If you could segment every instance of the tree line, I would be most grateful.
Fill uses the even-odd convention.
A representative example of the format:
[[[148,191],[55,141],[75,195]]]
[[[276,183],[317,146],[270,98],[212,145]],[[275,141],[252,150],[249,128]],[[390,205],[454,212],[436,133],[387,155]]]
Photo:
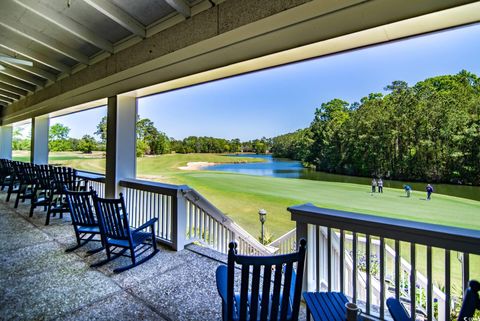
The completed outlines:
[[[191,136],[187,137],[182,140],[177,140],[168,136],[163,132],[158,130],[155,126],[154,122],[147,118],[139,118],[136,125],[137,139],[137,156],[140,157],[144,155],[156,155],[172,153],[237,153],[241,152],[266,153],[269,149],[271,145],[271,139],[264,138],[241,142],[239,138],[228,140],[223,138]],[[102,143],[106,143],[106,124],[107,118],[104,116],[98,125],[95,134],[99,136]]]
[[[91,135],[85,135],[80,139],[69,137],[70,128],[62,124],[58,123],[49,127],[49,150],[54,152],[59,151],[81,151],[85,153],[90,153],[95,150],[102,151],[106,148]],[[24,128],[15,128],[12,135],[12,150],[30,150],[31,144],[31,137],[29,132],[25,138],[22,132]]]
[[[309,127],[298,131],[273,138],[271,151],[275,157],[286,157],[301,161],[321,171],[360,176],[381,176],[394,179],[473,184],[480,185],[480,78],[474,74],[464,70],[456,74],[429,78],[410,86],[405,81],[396,81],[384,88],[389,94],[372,93],[357,103],[350,104],[342,99],[334,99],[321,105],[315,112],[314,118]]]
[[[241,152],[262,153],[266,153],[270,148],[271,144],[271,140],[264,137],[260,139],[256,139],[242,142],[239,138],[228,140],[223,138],[190,136],[180,140],[170,138],[164,133],[158,130],[150,119],[138,117],[136,125],[136,133],[137,137],[136,152],[138,157],[146,155],[156,155],[172,153],[237,153]],[[107,134],[107,118],[105,115],[101,120],[97,126],[94,134],[100,139],[96,140],[92,135],[85,135],[80,139],[69,137],[70,128],[60,123],[50,126],[49,131],[49,150],[53,152],[70,151],[80,151],[86,153],[90,153],[93,151],[105,151]],[[12,148],[15,150],[30,150],[31,140],[28,135],[24,139],[22,133],[22,128],[15,128],[13,135],[13,141]]]

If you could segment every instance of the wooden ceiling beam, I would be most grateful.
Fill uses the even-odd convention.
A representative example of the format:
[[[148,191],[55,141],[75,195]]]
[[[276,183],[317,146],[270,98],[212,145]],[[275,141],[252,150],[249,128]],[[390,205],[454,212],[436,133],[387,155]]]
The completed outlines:
[[[2,42],[0,42],[0,46],[14,52],[26,57],[37,62],[62,72],[69,73],[71,68],[51,58],[30,49],[25,47],[18,44],[13,41],[5,39],[2,39]]]
[[[4,67],[3,70],[0,70],[0,73],[2,73],[20,80],[34,85],[40,87],[44,87],[45,85],[45,81],[43,81],[32,75],[28,73],[23,71],[19,71],[8,67]]]
[[[15,2],[46,20],[54,24],[73,35],[95,46],[108,52],[113,53],[113,44],[100,36],[98,34],[72,19],[56,11],[49,8],[34,0],[15,0]]]
[[[191,17],[191,9],[188,3],[184,0],[165,0],[167,3],[168,4],[178,12],[187,18]]]
[[[21,96],[20,95],[9,92],[2,89],[0,89],[0,95],[8,97],[12,99],[13,99],[17,100],[21,98]]]
[[[87,56],[67,46],[61,42],[42,33],[33,28],[12,19],[4,14],[0,18],[0,25],[14,32],[19,35],[42,45],[52,50],[70,58],[84,64],[88,65],[89,59]]]
[[[4,63],[6,67],[7,65],[12,68],[15,69],[21,70],[31,74],[45,79],[53,82],[57,79],[56,75],[53,74],[40,68],[34,66],[30,67],[31,66],[20,65],[4,61],[1,63]]]
[[[35,86],[30,84],[23,81],[21,81],[13,77],[3,74],[0,74],[0,82],[2,82],[7,84],[21,89],[26,91],[33,92],[34,92],[36,88]],[[2,73],[4,71],[0,71]]]
[[[146,35],[146,31],[145,26],[138,21],[130,15],[112,3],[106,0],[82,0],[86,3],[120,25],[134,34],[145,39]]]
[[[28,91],[24,90],[0,81],[0,89],[22,96],[26,96],[28,93]]]

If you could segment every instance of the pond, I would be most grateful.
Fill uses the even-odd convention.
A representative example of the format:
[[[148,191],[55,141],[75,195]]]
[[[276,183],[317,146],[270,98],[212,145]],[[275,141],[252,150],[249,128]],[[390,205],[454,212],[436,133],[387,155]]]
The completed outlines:
[[[300,162],[287,159],[274,158],[270,155],[261,155],[247,154],[242,156],[246,157],[261,158],[266,160],[265,162],[257,163],[218,164],[202,168],[206,170],[232,172],[251,175],[303,179],[361,184],[370,186],[371,178],[326,173],[304,168]],[[435,193],[443,194],[480,201],[480,186],[455,185],[449,184],[434,184]],[[426,182],[411,182],[391,180],[384,180],[384,187],[399,188],[403,188],[403,185],[408,183],[414,190],[425,191]],[[230,155],[234,157],[240,155]]]

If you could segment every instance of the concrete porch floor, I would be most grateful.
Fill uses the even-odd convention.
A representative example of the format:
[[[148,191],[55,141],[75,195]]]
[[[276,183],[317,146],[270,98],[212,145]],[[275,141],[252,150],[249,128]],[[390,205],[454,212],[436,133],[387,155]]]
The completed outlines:
[[[160,252],[150,260],[139,266],[119,274],[112,273],[114,268],[128,264],[129,258],[119,258],[99,268],[91,268],[90,264],[105,258],[104,251],[90,256],[86,251],[98,247],[99,243],[92,242],[73,252],[65,253],[65,249],[76,244],[73,230],[68,214],[62,219],[56,217],[52,218],[49,226],[44,225],[46,213],[37,208],[32,218],[28,217],[29,205],[20,203],[19,208],[14,210],[14,199],[5,203],[6,193],[0,191],[0,320],[165,320],[177,321],[201,320],[210,321],[221,320],[221,302],[216,289],[215,271],[218,266],[226,262],[226,256],[210,249],[190,244],[184,251],[175,252],[164,246],[159,246]],[[305,320],[305,309],[302,303],[299,320]]]
[[[62,219],[54,218],[49,226],[44,225],[45,213],[40,210],[36,210],[32,218],[28,218],[29,205],[21,204],[17,210],[13,209],[14,201],[5,202],[6,193],[0,193],[0,320],[221,320],[220,298],[217,293],[215,279],[215,271],[220,262],[195,252],[207,252],[223,261],[226,256],[194,245],[178,253],[160,245],[160,251],[154,258],[135,268],[119,274],[113,274],[113,269],[128,262],[128,258],[120,258],[99,268],[90,268],[90,264],[105,257],[103,251],[87,257],[86,250],[98,247],[99,243],[93,242],[71,253],[64,252],[67,247],[75,244],[73,229],[69,222],[69,214]]]

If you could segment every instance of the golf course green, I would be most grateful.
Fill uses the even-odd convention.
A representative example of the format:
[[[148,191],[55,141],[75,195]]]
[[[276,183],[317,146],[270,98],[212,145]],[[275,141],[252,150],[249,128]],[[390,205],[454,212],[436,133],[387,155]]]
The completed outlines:
[[[370,186],[355,184],[257,176],[215,171],[178,169],[190,163],[202,162],[210,163],[253,162],[263,161],[260,159],[225,156],[212,154],[170,154],[158,156],[137,158],[137,178],[175,184],[186,184],[194,188],[227,215],[254,236],[258,237],[260,232],[260,224],[258,220],[258,209],[263,208],[268,212],[265,225],[269,238],[275,239],[294,228],[296,224],[291,221],[287,207],[298,204],[311,203],[321,207],[431,223],[480,230],[480,202],[446,195],[434,194],[431,201],[425,201],[425,193],[414,191],[409,199],[405,197],[405,193],[402,189],[385,188],[383,194],[370,193]],[[100,151],[92,155],[71,152],[51,153],[51,163],[64,164],[82,170],[105,172],[105,157]],[[461,282],[460,266],[455,254],[452,254],[452,282]],[[426,264],[420,247],[417,253],[417,269],[424,272]],[[434,266],[443,266],[443,251],[434,249]],[[476,275],[480,273],[476,267],[480,262],[479,256],[471,256],[471,272]],[[443,276],[440,269],[436,269],[434,278],[441,283]],[[404,243],[402,256],[408,259],[408,245]],[[21,159],[26,156],[16,153],[14,158]]]
[[[403,190],[385,188],[383,194],[371,194],[369,186],[355,184],[269,177],[200,170],[184,170],[178,169],[192,162],[225,163],[230,162],[263,161],[260,159],[236,157],[208,154],[171,154],[158,156],[137,158],[137,177],[175,184],[186,184],[196,189],[220,209],[253,235],[259,235],[258,209],[263,208],[268,210],[266,228],[277,238],[294,227],[294,223],[290,219],[290,213],[285,209],[289,206],[305,203],[312,203],[318,206],[361,213],[426,222],[430,223],[474,229],[480,229],[480,202],[446,195],[434,194],[431,201],[425,201],[425,193],[413,191],[411,198],[406,198]],[[82,158],[80,154],[71,155],[69,160],[66,154],[56,153],[52,155],[53,162],[70,165],[78,169],[103,172],[106,159],[93,157]]]

